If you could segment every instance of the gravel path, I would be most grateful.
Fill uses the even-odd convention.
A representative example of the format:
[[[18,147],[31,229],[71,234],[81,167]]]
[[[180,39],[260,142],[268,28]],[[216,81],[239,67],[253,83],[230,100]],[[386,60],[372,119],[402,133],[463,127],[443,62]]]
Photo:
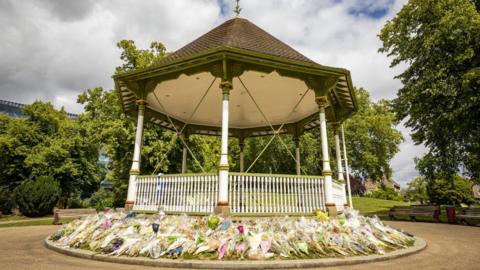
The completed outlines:
[[[407,222],[386,222],[391,225],[405,230],[419,236],[427,241],[428,247],[423,251],[417,254],[389,261],[331,268],[326,269],[416,269],[424,270],[429,269],[480,269],[480,228],[456,225]],[[147,267],[117,264],[94,261],[66,256],[47,249],[43,245],[43,241],[46,236],[60,227],[53,226],[40,226],[0,228],[0,266],[1,270],[18,269],[37,269],[41,270],[62,269],[86,269],[90,270],[103,269],[108,270],[113,269],[117,270],[128,269],[151,269]]]

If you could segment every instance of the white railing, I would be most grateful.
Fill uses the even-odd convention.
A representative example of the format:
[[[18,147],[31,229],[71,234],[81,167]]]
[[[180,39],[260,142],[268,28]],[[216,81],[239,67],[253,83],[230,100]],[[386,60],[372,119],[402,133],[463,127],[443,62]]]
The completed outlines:
[[[292,213],[311,213],[313,210],[325,208],[324,195],[323,178],[319,176],[276,175],[247,174],[237,173],[229,173],[229,201],[231,205],[231,209],[233,213],[283,213],[287,214]]]
[[[333,181],[332,182],[333,200],[336,206],[337,210],[338,211],[342,211],[344,210],[344,206],[346,195],[345,191],[344,184],[339,182]]]
[[[181,175],[142,176],[138,176],[136,180],[136,198],[133,210],[142,211],[157,211],[161,208],[166,212],[204,213],[211,213],[217,201],[218,189],[218,174],[183,174]]]
[[[229,200],[232,213],[237,215],[242,214],[269,214],[309,214],[318,209],[325,210],[324,189],[323,177],[319,176],[278,175],[262,174],[246,174],[229,172]],[[144,176],[136,176],[136,197],[133,211],[157,211],[161,209],[168,213],[177,212],[207,214],[213,212],[218,196],[218,174],[182,174],[178,175]]]

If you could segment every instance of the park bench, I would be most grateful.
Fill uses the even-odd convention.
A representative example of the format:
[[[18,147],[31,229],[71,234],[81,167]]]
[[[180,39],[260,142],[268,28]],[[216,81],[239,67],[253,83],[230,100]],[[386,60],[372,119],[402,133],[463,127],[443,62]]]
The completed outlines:
[[[392,219],[396,216],[407,216],[414,220],[418,216],[422,216],[431,217],[437,222],[439,222],[440,208],[439,206],[429,205],[413,205],[411,206],[395,206],[390,209],[389,213],[389,217]]]
[[[394,219],[395,216],[410,216],[411,208],[410,206],[395,206],[391,208],[389,212],[389,217],[392,219]]]
[[[79,218],[91,215],[97,214],[97,213],[96,209],[92,208],[79,208],[77,209],[55,209],[54,212],[54,217],[53,224],[57,225],[61,224],[60,219],[63,218]]]
[[[476,208],[468,207],[470,208],[462,209],[460,213],[456,214],[456,218],[459,222],[466,223],[467,220],[470,219],[480,219],[480,208]]]
[[[428,205],[413,205],[412,207],[411,205],[411,210],[410,217],[414,220],[416,216],[422,216],[431,217],[437,222],[439,222],[440,210],[440,206]]]

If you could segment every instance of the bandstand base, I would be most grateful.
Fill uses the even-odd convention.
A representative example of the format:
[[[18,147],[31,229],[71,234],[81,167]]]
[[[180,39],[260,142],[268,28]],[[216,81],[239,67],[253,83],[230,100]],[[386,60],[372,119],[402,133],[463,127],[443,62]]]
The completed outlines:
[[[221,205],[217,205],[214,209],[214,213],[222,216],[227,217],[231,216],[231,211],[230,206],[226,205],[227,206]]]
[[[336,217],[338,213],[337,214],[337,209],[335,204],[326,204],[326,207],[329,217]]]
[[[128,212],[132,211],[133,210],[134,202],[127,201],[125,204],[125,211]]]

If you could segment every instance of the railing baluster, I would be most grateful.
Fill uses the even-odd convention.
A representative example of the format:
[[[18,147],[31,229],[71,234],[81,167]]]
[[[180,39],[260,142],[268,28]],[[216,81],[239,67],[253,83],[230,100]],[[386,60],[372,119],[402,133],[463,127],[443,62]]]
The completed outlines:
[[[178,176],[176,176],[174,177],[175,181],[175,211],[180,211],[180,177]]]
[[[274,190],[273,203],[272,208],[272,212],[281,212],[281,190],[278,177],[271,176],[273,177],[271,177],[273,184]]]
[[[212,183],[214,184],[215,190],[213,196],[214,194],[214,200],[212,202],[212,207],[214,207],[216,204],[218,200],[218,191],[219,187],[218,185],[219,183],[218,179],[218,175],[213,179],[212,177]],[[211,209],[213,210],[213,208]]]
[[[300,202],[300,197],[298,193],[299,191],[299,183],[298,183],[301,178],[292,178],[292,181],[294,189],[293,189],[295,193],[295,212],[301,212],[300,207],[301,203]]]
[[[292,185],[289,180],[291,178],[285,177],[287,184],[287,190],[288,198],[287,196],[288,202],[288,210],[289,212],[293,212],[292,191]]]
[[[214,176],[207,176],[204,178],[203,185],[204,186],[205,186],[207,192],[206,195],[206,199],[204,204],[206,207],[206,211],[213,211],[214,204],[216,203],[214,196],[215,191],[215,187]]]
[[[191,190],[190,190],[192,182],[193,182],[194,178],[194,176],[188,176],[186,177],[185,190],[185,194],[186,194],[185,198],[186,212],[194,212],[193,207],[191,203]]]
[[[202,202],[200,191],[201,183],[200,181],[201,179],[195,177],[192,182],[193,184],[194,189],[193,196],[193,203],[194,207],[193,208],[195,212],[200,212],[201,210],[201,200]]]
[[[151,191],[152,187],[151,186],[151,182],[150,178],[146,178],[145,180],[147,185],[146,199],[146,209],[144,210],[150,210],[150,207],[152,203],[151,198]]]
[[[238,175],[232,175],[234,180],[233,182],[235,186],[234,187],[235,192],[234,196],[235,198],[235,205],[234,203],[233,211],[234,213],[238,213],[239,212],[238,205],[239,198],[240,194],[240,187],[238,181]]]
[[[168,208],[166,208],[166,210],[168,209],[168,211],[173,211],[173,203],[174,199],[173,192],[173,179],[174,178],[170,177],[165,178],[168,180]]]

